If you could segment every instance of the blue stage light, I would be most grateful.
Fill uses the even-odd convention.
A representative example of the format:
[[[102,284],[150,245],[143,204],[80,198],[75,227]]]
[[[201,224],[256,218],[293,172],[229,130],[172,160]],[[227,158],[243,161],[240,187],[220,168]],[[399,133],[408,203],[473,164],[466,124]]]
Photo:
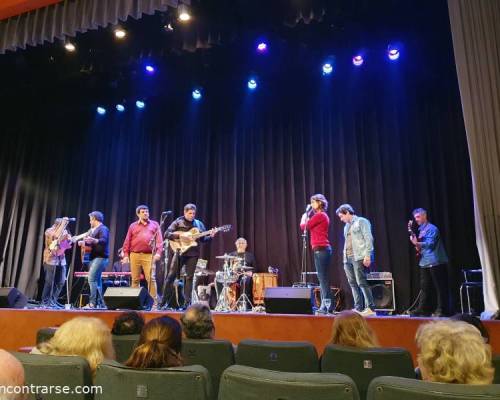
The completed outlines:
[[[106,109],[104,107],[98,106],[96,110],[99,115],[105,115],[106,113]]]
[[[138,100],[137,99],[136,104],[135,102],[137,108],[140,109],[144,109],[145,105],[144,101]]]
[[[202,98],[202,94],[200,89],[194,89],[192,92],[192,98],[195,100],[200,100]]]
[[[354,66],[360,66],[364,63],[364,59],[363,59],[362,55],[357,55],[353,57],[352,61]]]
[[[146,72],[150,74],[154,74],[155,72],[155,67],[152,65],[146,65],[145,68]]]
[[[268,48],[266,43],[264,42],[260,42],[257,46],[257,51],[260,53],[264,53],[267,51],[267,47]]]
[[[254,78],[250,78],[252,79],[249,79],[247,85],[250,90],[255,90],[257,87],[257,82]]]
[[[328,62],[325,62],[322,67],[323,75],[328,75],[332,73],[333,72],[333,68],[332,63]]]
[[[396,47],[389,46],[387,51],[387,55],[390,60],[393,61],[397,60],[400,56],[400,50]]]
[[[119,112],[121,112],[125,111],[125,107],[121,104],[117,104],[116,106],[116,110]]]

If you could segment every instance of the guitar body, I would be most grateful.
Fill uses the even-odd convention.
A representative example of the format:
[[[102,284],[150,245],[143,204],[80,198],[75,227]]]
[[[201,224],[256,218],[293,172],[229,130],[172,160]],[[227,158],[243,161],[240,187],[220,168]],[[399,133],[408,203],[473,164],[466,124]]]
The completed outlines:
[[[413,224],[413,222],[411,219],[408,223],[408,232],[410,235],[411,236],[418,237],[415,233],[412,228]],[[418,246],[414,246],[415,250],[415,255],[417,262],[420,260],[421,256],[421,250]]]
[[[180,252],[180,255],[184,253],[189,249],[198,245],[196,239],[200,232],[198,228],[193,228],[188,231],[179,231],[173,232],[179,235],[179,239],[171,240],[169,241],[172,251],[176,252]]]
[[[85,244],[80,247],[81,255],[81,259],[82,265],[86,266],[87,265],[90,263],[90,255],[92,248],[91,246]]]

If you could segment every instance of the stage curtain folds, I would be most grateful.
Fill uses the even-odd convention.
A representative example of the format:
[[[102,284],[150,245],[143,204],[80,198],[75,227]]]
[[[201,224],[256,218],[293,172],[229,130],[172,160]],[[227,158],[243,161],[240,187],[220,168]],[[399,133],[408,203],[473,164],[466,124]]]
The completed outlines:
[[[455,58],[472,171],[475,219],[477,244],[483,270],[485,313],[492,315],[499,310],[500,286],[500,72],[500,0],[449,0],[448,3]]]
[[[123,21],[130,17],[139,18],[144,14],[153,14],[156,10],[163,11],[170,7],[177,7],[180,2],[190,4],[189,0],[179,2],[179,0],[67,0],[62,2],[0,21],[0,55],[8,50],[25,49],[27,45],[34,46],[47,42],[52,42],[56,39],[62,39],[67,36],[72,37],[79,32],[83,32]]]

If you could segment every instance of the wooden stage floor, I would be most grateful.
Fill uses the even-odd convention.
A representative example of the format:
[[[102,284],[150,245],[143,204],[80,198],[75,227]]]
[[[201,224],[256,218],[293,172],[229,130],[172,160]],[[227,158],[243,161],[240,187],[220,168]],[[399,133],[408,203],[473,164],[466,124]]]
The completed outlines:
[[[296,341],[308,341],[314,344],[320,355],[330,338],[333,316],[321,316],[249,313],[214,313],[217,338],[230,340],[233,344],[238,344],[240,340],[248,338],[259,339]],[[111,327],[115,317],[121,313],[121,311],[81,310],[0,309],[0,348],[13,351],[23,346],[31,346],[35,345],[37,330],[42,327],[57,326],[76,316],[91,316],[100,318]],[[400,316],[368,317],[367,319],[376,333],[382,346],[399,347],[408,348],[415,359],[417,350],[414,341],[415,334],[419,325],[430,320],[429,318],[412,318]],[[490,334],[493,353],[500,354],[500,321],[485,321],[485,325]],[[141,312],[146,321],[162,315],[168,315],[177,319],[181,317],[181,312]]]

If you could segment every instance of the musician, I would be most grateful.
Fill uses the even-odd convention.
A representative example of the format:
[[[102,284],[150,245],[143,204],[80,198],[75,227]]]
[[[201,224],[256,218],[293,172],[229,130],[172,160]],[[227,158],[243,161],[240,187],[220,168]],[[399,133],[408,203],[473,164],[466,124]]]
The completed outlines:
[[[113,264],[112,271],[115,272],[130,272],[130,264],[128,263],[124,263],[123,260],[124,256],[122,247],[117,252],[118,261],[117,261]]]
[[[364,268],[369,268],[371,264],[374,249],[373,242],[373,236],[371,232],[371,225],[368,219],[356,215],[352,206],[348,204],[343,204],[335,211],[339,218],[345,224],[344,231],[344,236],[345,240],[343,254],[344,270],[353,295],[355,311],[359,312],[363,316],[375,315],[375,306],[372,291],[367,281]]]
[[[153,297],[154,301],[153,308],[156,308],[157,303],[156,267],[155,263],[160,260],[162,252],[162,234],[158,222],[149,219],[149,208],[145,205],[139,205],[136,209],[136,213],[138,220],[130,225],[124,242],[122,247],[124,255],[122,262],[125,264],[130,263],[130,267],[132,280],[132,287],[139,288],[141,273],[142,271],[148,286],[149,294]]]
[[[169,304],[173,298],[173,294],[174,288],[173,284],[183,267],[185,268],[186,276],[184,287],[184,298],[186,307],[191,304],[191,298],[194,274],[200,253],[200,245],[191,247],[182,254],[175,252],[171,262],[169,271],[165,280],[165,284],[163,300],[163,305]],[[202,221],[195,218],[197,209],[196,205],[189,203],[184,206],[184,215],[173,221],[166,231],[166,235],[169,240],[174,241],[180,238],[179,232],[185,232],[185,237],[190,238],[189,230],[196,228],[201,232],[205,232],[206,229]],[[216,235],[216,230],[211,230],[211,234],[198,239],[198,242],[206,242]]]
[[[328,207],[328,202],[323,194],[316,194],[310,197],[310,206],[307,207],[306,211],[302,216],[300,223],[300,229],[310,231],[310,242],[314,257],[314,262],[320,286],[320,290],[322,303],[318,313],[324,313],[333,311],[335,305],[331,290],[330,279],[330,266],[332,255],[332,249],[328,236],[330,220],[326,212]],[[330,299],[331,304],[328,309],[323,303],[323,299]]]
[[[109,252],[109,229],[103,224],[104,216],[102,212],[98,211],[94,211],[89,214],[89,220],[91,229],[89,235],[78,244],[81,246],[90,246],[90,257],[88,281],[90,289],[89,303],[83,308],[87,309],[93,309],[104,305],[102,294],[102,273],[108,264]]]
[[[253,272],[256,272],[256,262],[255,257],[253,253],[247,251],[247,242],[245,238],[241,237],[235,241],[236,250],[228,255],[238,257],[232,263],[235,268],[243,266],[251,267],[252,269],[242,271],[244,272],[239,279],[240,291],[244,289],[247,296],[253,304]]]
[[[63,218],[56,218],[52,226],[45,231],[45,244],[43,254],[43,266],[45,274],[45,281],[42,293],[41,305],[45,307],[49,307],[62,308],[63,306],[57,301],[64,285],[66,278],[66,264],[65,251],[70,248],[72,244],[70,231],[65,228],[66,223]],[[58,239],[58,245],[56,249],[50,250],[51,243]]]
[[[448,258],[444,246],[439,229],[428,221],[427,212],[422,208],[417,208],[412,213],[418,226],[418,237],[412,233],[410,236],[410,241],[419,251],[421,257],[419,261],[420,273],[420,281],[421,291],[419,303],[416,310],[411,313],[412,316],[429,316],[431,313],[431,305],[435,297],[436,308],[431,315],[437,317],[450,315],[447,269]]]

